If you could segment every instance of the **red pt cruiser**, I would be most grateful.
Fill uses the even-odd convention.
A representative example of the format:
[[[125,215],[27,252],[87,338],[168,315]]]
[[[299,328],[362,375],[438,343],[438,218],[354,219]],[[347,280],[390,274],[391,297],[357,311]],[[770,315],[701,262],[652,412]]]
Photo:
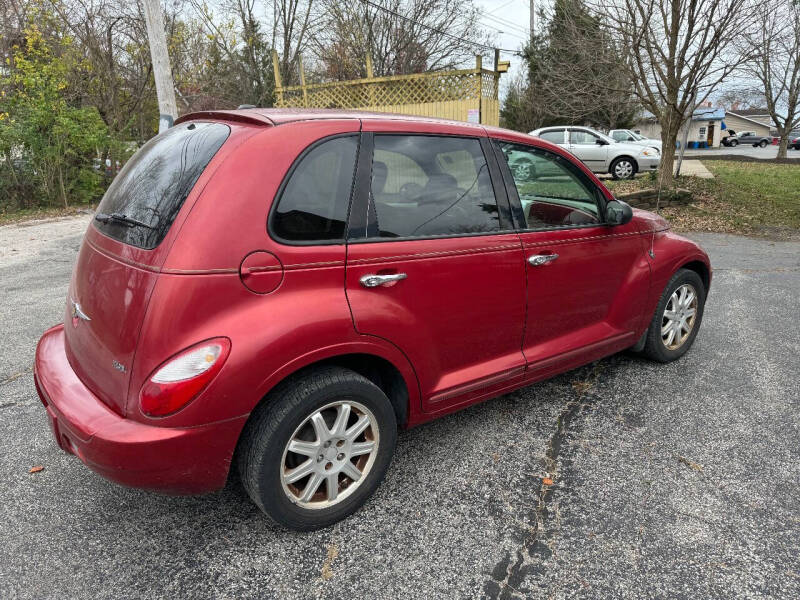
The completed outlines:
[[[123,484],[174,493],[203,493],[221,488],[234,467],[253,501],[280,525],[303,530],[326,526],[354,512],[377,488],[389,465],[399,429],[413,426],[631,347],[663,363],[687,352],[699,329],[711,277],[708,256],[694,243],[671,233],[664,219],[620,203],[574,156],[540,139],[500,129],[423,118],[346,112],[254,109],[190,114],[145,145],[125,166],[105,195],[87,232],[71,279],[64,323],[45,331],[36,351],[35,382],[59,446],[105,477]],[[521,157],[536,165],[523,180],[508,165]]]

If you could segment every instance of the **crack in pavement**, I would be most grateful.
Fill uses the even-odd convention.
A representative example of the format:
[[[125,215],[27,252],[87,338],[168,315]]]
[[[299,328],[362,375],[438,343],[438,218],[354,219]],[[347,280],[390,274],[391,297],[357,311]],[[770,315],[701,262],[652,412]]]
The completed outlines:
[[[577,371],[579,378],[571,383],[577,397],[569,400],[563,407],[556,420],[556,426],[549,440],[544,458],[544,465],[547,476],[540,479],[535,508],[529,519],[529,525],[523,538],[521,546],[513,560],[508,553],[492,570],[491,577],[484,586],[485,597],[495,600],[502,600],[528,597],[519,589],[527,574],[537,570],[535,557],[546,558],[552,554],[551,540],[545,534],[545,526],[550,518],[550,508],[555,490],[555,484],[558,476],[559,456],[571,423],[587,404],[586,400],[593,391],[596,383],[607,365],[603,362],[598,362]]]

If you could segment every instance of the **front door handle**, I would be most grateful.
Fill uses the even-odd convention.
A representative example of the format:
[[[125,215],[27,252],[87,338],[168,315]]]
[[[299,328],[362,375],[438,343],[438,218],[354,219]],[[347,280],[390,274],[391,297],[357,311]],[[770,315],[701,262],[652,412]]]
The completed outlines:
[[[365,275],[360,278],[361,285],[367,288],[372,288],[399,281],[407,278],[407,273],[397,273],[395,274],[385,274],[387,275],[369,274]]]
[[[546,254],[532,255],[528,257],[528,261],[531,266],[540,266],[551,262],[556,260],[560,255],[554,253],[552,254]]]

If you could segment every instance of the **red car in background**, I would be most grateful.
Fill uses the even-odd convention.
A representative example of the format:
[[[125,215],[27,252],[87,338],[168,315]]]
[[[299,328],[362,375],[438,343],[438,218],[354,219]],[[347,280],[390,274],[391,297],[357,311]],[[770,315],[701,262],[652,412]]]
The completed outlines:
[[[690,348],[698,331],[711,278],[708,256],[697,244],[672,233],[662,217],[633,209],[616,199],[579,160],[547,141],[512,131],[425,118],[347,112],[253,109],[189,114],[138,151],[112,183],[86,233],[70,283],[64,322],[44,332],[35,357],[35,382],[59,446],[102,475],[123,484],[174,493],[204,493],[221,488],[234,467],[253,501],[279,524],[302,531],[328,525],[354,512],[378,486],[390,463],[398,431],[626,349],[635,349],[660,362],[676,360]],[[526,179],[515,179],[506,157],[524,154],[537,166]]]

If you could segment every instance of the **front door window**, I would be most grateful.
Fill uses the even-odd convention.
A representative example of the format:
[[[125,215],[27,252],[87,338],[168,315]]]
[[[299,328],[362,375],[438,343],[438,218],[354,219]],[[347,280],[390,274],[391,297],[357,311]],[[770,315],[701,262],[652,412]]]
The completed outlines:
[[[602,222],[593,190],[578,174],[568,159],[543,149],[504,142],[500,142],[499,146],[509,166],[522,207],[526,229],[542,229],[567,226],[596,225]]]

